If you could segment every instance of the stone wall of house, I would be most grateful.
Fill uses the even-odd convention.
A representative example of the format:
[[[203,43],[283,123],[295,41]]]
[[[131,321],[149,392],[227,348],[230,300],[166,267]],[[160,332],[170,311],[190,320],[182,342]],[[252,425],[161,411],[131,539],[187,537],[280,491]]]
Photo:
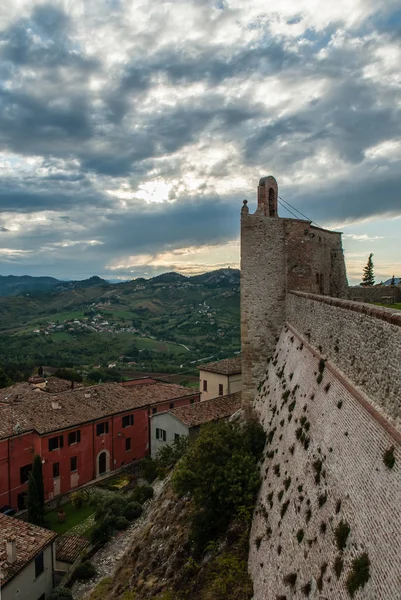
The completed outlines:
[[[393,344],[398,335],[398,328],[384,319],[373,323],[371,317],[322,302],[289,294],[289,321],[293,324],[283,328],[275,351],[264,373],[262,382],[254,403],[255,410],[269,435],[262,470],[262,484],[252,526],[249,565],[254,583],[254,600],[303,598],[350,599],[346,581],[353,570],[353,560],[365,553],[370,562],[368,583],[354,594],[354,600],[398,600],[400,596],[401,499],[401,435],[372,406],[371,402],[331,361],[332,356],[364,386],[372,384],[377,391],[383,383],[363,382],[363,374],[358,372],[356,364],[371,355],[375,336],[379,336],[378,345],[389,335]],[[390,355],[384,349],[372,372],[380,379],[385,362],[392,363],[390,344]],[[349,535],[345,537],[343,550],[339,548],[336,532],[340,522],[349,527]],[[384,463],[385,453],[394,448],[395,465],[391,468]],[[372,369],[370,359],[364,371]],[[349,362],[353,355],[355,359],[353,366]],[[308,337],[316,347],[309,345]]]
[[[371,402],[395,425],[401,426],[401,312],[362,303],[296,292],[287,295],[287,320],[327,358],[369,396]]]
[[[369,286],[365,287],[359,286],[349,286],[347,297],[351,300],[355,301],[388,304],[401,302],[401,284],[396,286],[375,286],[371,287]]]

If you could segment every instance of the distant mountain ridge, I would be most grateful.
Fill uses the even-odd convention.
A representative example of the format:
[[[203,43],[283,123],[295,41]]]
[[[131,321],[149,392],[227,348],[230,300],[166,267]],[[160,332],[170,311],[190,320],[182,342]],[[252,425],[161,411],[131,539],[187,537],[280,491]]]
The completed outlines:
[[[87,279],[78,281],[64,281],[51,277],[15,276],[11,275],[7,276],[0,275],[0,296],[15,296],[48,293],[60,293],[71,290],[78,289],[85,289],[95,287],[110,287],[123,286],[132,283],[158,284],[165,283],[170,284],[187,282],[192,284],[213,285],[232,285],[240,282],[240,273],[239,269],[224,268],[193,276],[188,277],[176,272],[170,272],[161,274],[149,279],[140,278],[130,281],[126,281],[119,283],[111,283],[97,276],[93,276]]]

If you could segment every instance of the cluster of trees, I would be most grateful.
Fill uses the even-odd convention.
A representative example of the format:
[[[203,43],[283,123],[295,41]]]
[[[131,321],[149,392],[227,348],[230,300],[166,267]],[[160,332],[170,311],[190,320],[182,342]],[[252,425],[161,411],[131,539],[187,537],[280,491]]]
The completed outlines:
[[[250,523],[260,481],[258,462],[262,454],[265,443],[265,434],[263,428],[255,421],[250,421],[240,427],[234,423],[221,421],[204,426],[196,440],[189,448],[175,468],[172,480],[174,490],[180,495],[190,494],[193,500],[194,508],[191,531],[191,537],[196,554],[201,554],[210,543],[224,533],[232,520],[239,517],[244,518]]]

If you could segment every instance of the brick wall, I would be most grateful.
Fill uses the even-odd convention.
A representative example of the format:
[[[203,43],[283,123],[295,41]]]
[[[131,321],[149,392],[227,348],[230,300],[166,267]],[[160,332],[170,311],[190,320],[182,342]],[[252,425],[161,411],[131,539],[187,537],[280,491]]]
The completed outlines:
[[[318,384],[320,353],[299,336],[295,330],[283,329],[275,352],[266,370],[254,406],[271,440],[267,445],[262,470],[262,484],[251,532],[249,565],[254,583],[254,600],[307,597],[307,585],[311,586],[310,597],[334,600],[349,599],[346,582],[354,558],[366,551],[370,561],[370,579],[364,588],[355,594],[355,600],[399,600],[401,569],[399,557],[401,542],[401,436],[372,409],[368,399],[330,362],[326,362]],[[332,311],[340,309],[290,295],[290,318],[294,322],[296,309],[302,313],[298,319],[301,331],[313,321],[318,332],[324,332],[324,352],[329,347],[330,329],[323,327],[322,319],[331,320]],[[341,520],[351,529],[344,550],[341,554],[337,547],[335,531]],[[349,337],[344,330],[359,315],[355,312],[353,316],[337,315],[344,327],[343,347],[339,353],[346,361],[345,340]],[[391,446],[395,447],[396,463],[391,470],[383,463],[383,455]],[[369,344],[366,328],[360,323],[361,331],[356,342]],[[338,579],[334,570],[335,557],[342,557],[343,569]],[[297,574],[294,589],[285,583],[285,576]],[[381,320],[382,330],[390,324]],[[377,364],[374,372],[378,375],[380,371]],[[317,339],[312,330],[313,344]]]
[[[335,364],[359,387],[367,394],[374,405],[395,424],[401,426],[401,409],[400,400],[401,378],[401,312],[361,303],[294,292],[287,296],[287,320],[316,347],[321,349],[322,354]]]

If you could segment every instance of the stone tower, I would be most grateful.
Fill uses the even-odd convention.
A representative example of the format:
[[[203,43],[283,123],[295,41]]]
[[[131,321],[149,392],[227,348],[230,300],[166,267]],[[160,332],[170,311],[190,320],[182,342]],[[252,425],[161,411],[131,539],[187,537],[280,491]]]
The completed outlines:
[[[243,401],[246,405],[252,402],[258,385],[266,369],[266,362],[273,354],[277,338],[286,320],[286,300],[287,290],[293,290],[339,297],[346,297],[347,283],[341,238],[341,233],[328,231],[312,225],[311,221],[278,217],[278,186],[274,176],[260,178],[257,193],[258,205],[255,213],[250,214],[246,199],[241,212],[241,324]]]

